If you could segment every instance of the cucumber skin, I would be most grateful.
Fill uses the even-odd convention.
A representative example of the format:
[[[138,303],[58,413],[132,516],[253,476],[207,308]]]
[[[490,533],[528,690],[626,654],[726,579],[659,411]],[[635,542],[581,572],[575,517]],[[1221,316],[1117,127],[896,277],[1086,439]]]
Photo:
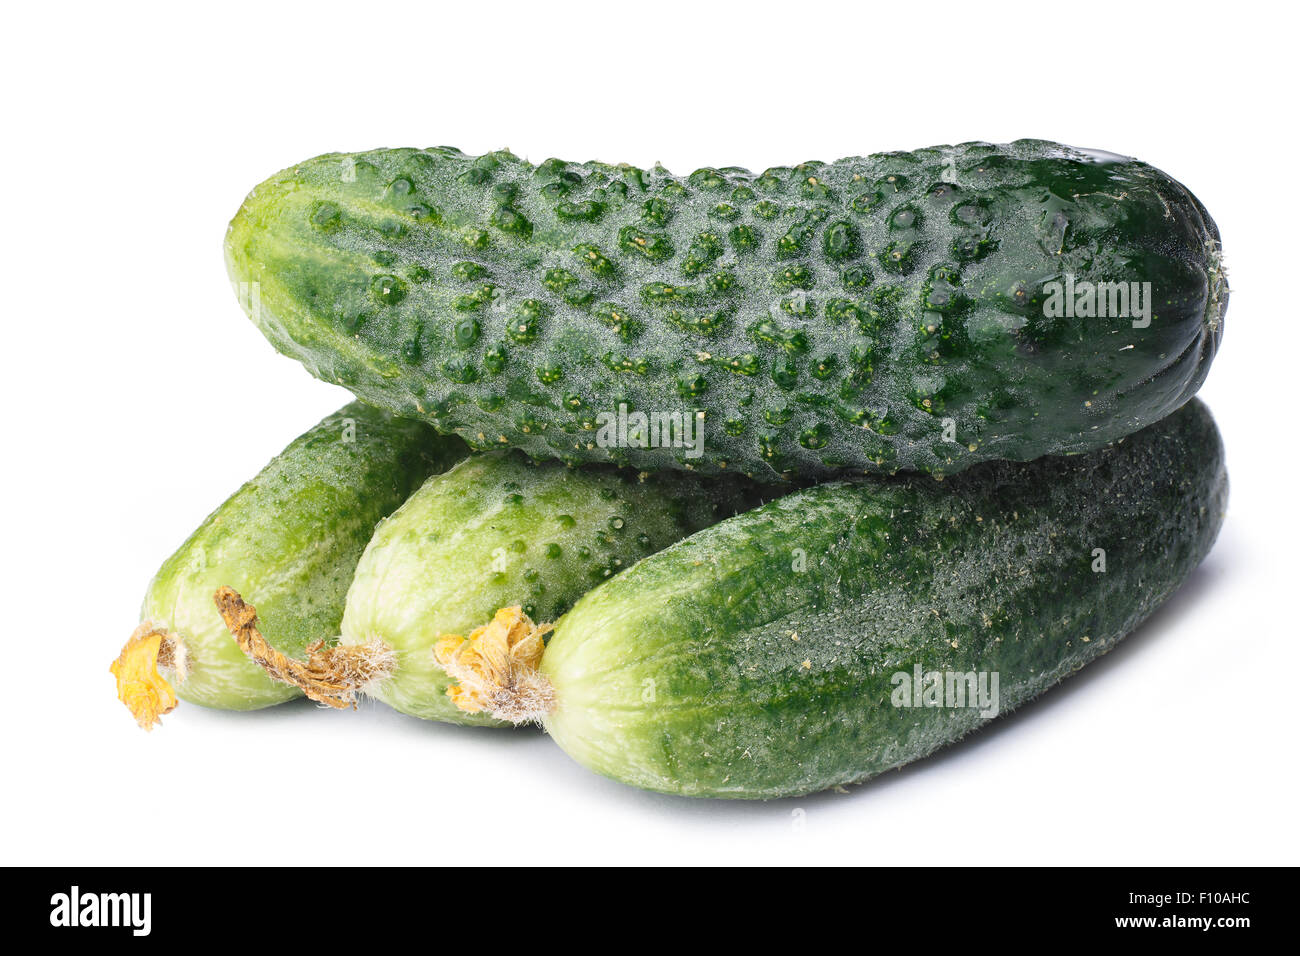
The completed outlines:
[[[1160,423],[1088,456],[986,465],[940,483],[921,477],[823,485],[791,495],[694,535],[587,594],[558,625],[540,666],[554,683],[557,705],[544,726],[571,756],[595,771],[639,787],[687,796],[770,798],[798,795],[861,780],[925,756],[982,724],[974,710],[893,707],[891,676],[920,662],[924,670],[998,671],[1002,712],[1013,709],[1113,647],[1176,589],[1208,552],[1221,524],[1228,489],[1220,437],[1206,408],[1196,400]],[[794,548],[807,551],[807,572],[790,570]],[[1107,571],[1094,574],[1092,548],[1106,549]]]
[[[424,478],[468,453],[460,439],[441,436],[422,423],[398,419],[357,402],[349,404],[304,433],[212,513],[161,567],[148,588],[141,616],[181,636],[189,657],[189,676],[173,685],[178,696],[192,703],[229,710],[255,710],[302,695],[296,687],[274,681],[244,655],[224,625],[213,601],[218,586],[230,585],[257,608],[261,631],[273,647],[292,657],[303,657],[305,646],[318,639],[336,640],[352,572],[377,522],[397,507]]]
[[[519,604],[537,624],[555,620],[585,592],[640,559],[720,519],[759,504],[762,489],[735,476],[707,481],[677,472],[646,475],[604,467],[571,468],[557,462],[534,463],[518,452],[494,451],[470,457],[444,473],[433,476],[378,528],[356,567],[342,624],[342,644],[383,640],[399,654],[395,675],[367,692],[402,713],[426,719],[477,725],[509,726],[485,715],[459,711],[446,695],[449,679],[433,658],[433,647],[440,634],[465,635],[491,620],[498,608]]]
[[[231,277],[261,290],[244,304],[270,342],[317,375],[399,415],[422,418],[478,447],[510,445],[541,459],[823,477],[843,470],[953,473],[980,461],[1089,451],[1166,416],[1197,391],[1217,349],[1227,297],[1216,225],[1185,187],[1143,162],[1024,139],[1006,146],[975,143],[772,169],[757,177],[740,169],[704,170],[680,179],[663,170],[550,160],[536,167],[504,151],[473,158],[450,148],[327,154],[284,171],[254,189],[231,224],[225,248]],[[1045,318],[1043,284],[1068,272],[1081,281],[1150,281],[1156,305],[1150,327],[1134,330],[1130,319]],[[705,411],[705,456],[693,461],[677,449],[606,448],[595,443],[597,417],[623,403],[642,411]],[[784,311],[801,291],[808,309],[800,315]]]

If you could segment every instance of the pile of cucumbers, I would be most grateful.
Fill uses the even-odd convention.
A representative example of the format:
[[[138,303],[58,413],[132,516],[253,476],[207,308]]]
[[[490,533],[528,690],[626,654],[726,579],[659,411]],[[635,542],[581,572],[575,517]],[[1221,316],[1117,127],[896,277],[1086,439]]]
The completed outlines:
[[[1195,397],[1219,345],[1228,296],[1217,227],[1198,199],[1162,171],[1127,157],[1025,139],[1008,145],[973,143],[768,169],[705,168],[681,178],[664,169],[548,160],[536,166],[505,151],[474,157],[448,147],[324,155],[282,171],[250,192],[225,237],[228,268],[245,310],[276,348],[358,398],[306,432],[212,514],[162,566],[147,592],[140,624],[113,665],[119,695],[146,729],[183,700],[249,711],[303,695],[339,708],[366,694],[415,717],[488,727],[537,722],[580,764],[637,787],[690,796],[774,799],[856,782],[925,756],[1038,694],[1112,647],[1174,592],[1213,546],[1228,495],[1222,444],[1209,410]]]

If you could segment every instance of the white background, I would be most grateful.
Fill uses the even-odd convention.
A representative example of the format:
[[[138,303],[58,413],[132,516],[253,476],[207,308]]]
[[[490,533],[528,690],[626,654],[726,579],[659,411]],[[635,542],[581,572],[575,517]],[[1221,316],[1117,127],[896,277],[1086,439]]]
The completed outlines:
[[[11,4],[3,41],[3,413],[4,589],[0,859],[5,863],[83,864],[836,862],[890,864],[1299,863],[1296,816],[1296,398],[1300,393],[1293,29],[1243,3],[1169,6],[1160,14],[1139,3],[1042,4],[548,3],[171,4],[117,11],[114,5]],[[770,803],[695,802],[637,792],[587,773],[538,732],[498,732],[420,723],[370,703],[354,714],[299,703],[253,714],[227,714],[185,704],[146,736],[116,701],[108,665],[134,626],[145,585],[159,564],[206,514],[293,437],[347,399],[272,350],[238,309],[221,262],[223,230],[249,188],[280,168],[325,151],[452,144],[474,154],[507,145],[522,156],[662,163],[681,174],[703,165],[770,166],[973,139],[1004,141],[1029,135],[1136,155],[1182,179],[1204,202],[1221,226],[1233,290],[1222,351],[1203,393],[1225,433],[1233,489],[1228,519],[1215,551],[1176,598],[1121,648],[1040,701],[944,754],[850,791]]]

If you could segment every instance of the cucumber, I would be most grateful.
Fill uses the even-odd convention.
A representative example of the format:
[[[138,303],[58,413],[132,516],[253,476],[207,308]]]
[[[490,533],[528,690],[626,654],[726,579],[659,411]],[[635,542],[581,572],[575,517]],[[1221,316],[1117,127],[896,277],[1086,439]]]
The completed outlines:
[[[218,587],[233,586],[257,602],[265,635],[272,648],[292,658],[302,658],[311,643],[337,639],[346,593],[358,560],[378,521],[397,507],[429,475],[448,466],[468,452],[460,439],[439,436],[423,423],[397,419],[382,411],[355,402],[328,416],[289,445],[256,476],[216,509],[161,567],[148,588],[143,605],[142,624],[112,668],[118,678],[119,694],[147,730],[181,698],[207,707],[252,711],[301,695],[297,687],[275,681],[245,656],[227,631],[213,600]],[[155,655],[176,683],[175,691],[155,670]]]
[[[706,529],[632,567],[584,596],[558,624],[531,683],[544,687],[534,712],[557,743],[578,762],[609,777],[643,788],[688,796],[770,798],[803,794],[857,781],[921,758],[1043,691],[1112,647],[1168,597],[1208,553],[1221,523],[1228,492],[1221,443],[1209,411],[1197,400],[1156,425],[1088,456],[1046,458],[1027,464],[991,463],[942,482],[916,477],[828,483],[795,493]]]
[[[775,168],[758,175],[731,166],[675,177],[664,169],[549,160],[535,166],[504,151],[473,157],[452,149],[392,149],[321,156],[280,172],[251,192],[227,231],[227,263],[249,314],[276,348],[373,404],[460,435],[474,447],[517,446],[535,458],[794,477],[905,470],[952,474],[981,461],[1090,451],[1168,415],[1197,392],[1218,345],[1228,297],[1216,226],[1200,202],[1183,186],[1145,162],[1024,139],[1009,145],[972,143]],[[680,431],[643,423],[623,427],[623,414],[660,414]]]
[[[520,454],[502,451],[473,456],[429,480],[377,529],[356,568],[342,623],[342,645],[382,645],[396,653],[396,663],[383,680],[365,690],[398,711],[422,718],[476,724],[501,724],[485,713],[463,711],[446,695],[450,681],[432,657],[435,644],[446,633],[468,634],[501,607],[513,606],[522,620],[551,621],[567,610],[583,593],[641,559],[695,531],[757,503],[761,489],[737,477],[708,481],[675,472],[645,475],[607,467],[569,468],[557,462],[534,464]]]

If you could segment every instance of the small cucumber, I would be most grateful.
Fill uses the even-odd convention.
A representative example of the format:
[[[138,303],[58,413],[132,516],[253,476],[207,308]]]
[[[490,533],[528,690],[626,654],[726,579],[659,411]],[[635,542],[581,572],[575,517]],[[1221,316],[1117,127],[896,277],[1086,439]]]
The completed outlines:
[[[531,681],[514,674],[508,682],[535,695],[535,715],[564,750],[588,768],[638,787],[688,796],[767,798],[803,794],[866,778],[925,756],[1038,694],[1114,646],[1175,590],[1209,551],[1221,523],[1228,493],[1221,443],[1211,416],[1199,400],[1114,446],[1083,456],[1048,458],[1026,464],[992,463],[940,482],[923,477],[819,485],[719,523],[645,560],[588,593],[560,620]],[[482,640],[461,650],[490,659],[495,651]],[[480,677],[473,663],[455,669]]]
[[[473,456],[427,481],[401,508],[380,524],[356,568],[342,623],[342,644],[372,646],[377,642],[396,652],[396,663],[386,678],[365,690],[399,711],[423,718],[478,724],[500,723],[487,715],[462,711],[446,696],[449,678],[436,664],[432,652],[439,637],[449,633],[468,634],[501,607],[515,605],[519,613],[541,621],[554,620],[588,590],[638,561],[691,533],[758,502],[758,490],[751,482],[735,479],[706,481],[679,472],[648,476],[606,467],[571,468],[556,462],[534,464],[520,454],[501,451]]]
[[[384,412],[355,402],[330,415],[300,437],[210,515],[162,566],[149,586],[141,612],[144,621],[113,666],[120,696],[147,730],[176,704],[176,696],[197,704],[230,710],[252,710],[276,704],[301,694],[296,687],[273,680],[243,654],[226,629],[213,601],[220,586],[235,586],[258,603],[267,640],[275,650],[300,659],[312,643],[337,639],[345,597],[356,563],[377,522],[398,506],[426,477],[464,456],[466,448],[458,438],[439,436],[424,424],[394,418]],[[157,660],[176,682],[175,691],[154,669]]]
[[[1216,225],[1196,197],[1166,174],[1138,160],[1029,139],[1006,145],[971,143],[774,168],[757,175],[739,168],[703,169],[681,178],[663,169],[550,160],[535,166],[505,151],[475,157],[447,148],[321,155],[277,174],[251,192],[227,231],[226,261],[251,317],[276,348],[375,405],[459,435],[476,448],[514,446],[535,458],[783,476],[907,470],[952,474],[981,461],[1090,451],[1164,417],[1197,392],[1218,346],[1228,297]],[[660,416],[681,429],[623,429],[623,411]]]

